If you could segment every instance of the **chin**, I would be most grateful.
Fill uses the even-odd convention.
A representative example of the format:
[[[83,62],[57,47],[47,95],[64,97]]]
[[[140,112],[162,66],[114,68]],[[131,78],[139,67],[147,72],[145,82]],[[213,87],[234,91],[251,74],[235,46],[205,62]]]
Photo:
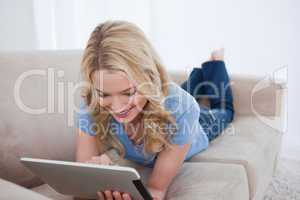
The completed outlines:
[[[128,123],[132,121],[133,121],[134,117],[128,116],[124,118],[120,118],[115,116],[113,116],[115,120],[119,122],[120,123]]]
[[[140,113],[131,113],[130,115],[124,118],[120,118],[115,116],[113,116],[115,120],[119,122],[120,123],[129,123],[134,121],[138,115]]]

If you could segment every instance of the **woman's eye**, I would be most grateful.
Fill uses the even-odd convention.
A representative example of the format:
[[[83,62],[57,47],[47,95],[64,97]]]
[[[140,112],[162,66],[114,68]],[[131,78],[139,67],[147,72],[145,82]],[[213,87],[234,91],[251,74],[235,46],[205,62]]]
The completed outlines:
[[[98,96],[102,98],[108,97],[108,95],[104,94],[98,93]]]
[[[136,92],[136,90],[131,91],[126,93],[124,93],[124,95],[129,96],[133,96]]]
[[[128,96],[132,96],[132,94],[130,93],[123,93],[123,95]]]

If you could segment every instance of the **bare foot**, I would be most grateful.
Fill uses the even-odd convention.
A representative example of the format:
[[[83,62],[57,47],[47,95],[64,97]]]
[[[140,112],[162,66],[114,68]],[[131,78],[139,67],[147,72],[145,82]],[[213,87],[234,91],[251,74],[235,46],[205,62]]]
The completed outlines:
[[[223,61],[224,59],[224,48],[219,48],[221,49],[216,49],[212,51],[210,59],[212,61]]]

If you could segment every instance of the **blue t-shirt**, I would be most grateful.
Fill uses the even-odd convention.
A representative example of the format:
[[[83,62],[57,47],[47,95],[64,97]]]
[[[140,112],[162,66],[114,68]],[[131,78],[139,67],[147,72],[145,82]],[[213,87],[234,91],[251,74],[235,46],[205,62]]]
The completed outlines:
[[[169,91],[168,96],[164,100],[163,104],[166,110],[170,112],[173,117],[175,118],[177,126],[177,131],[172,135],[170,139],[170,143],[175,144],[181,145],[189,143],[192,145],[186,155],[185,160],[187,160],[196,154],[204,150],[208,147],[208,138],[199,122],[200,111],[200,107],[196,100],[188,93],[175,83],[172,83],[168,85]],[[146,154],[143,150],[143,143],[139,145],[136,145],[130,140],[125,131],[122,124],[113,119],[110,125],[113,131],[125,148],[125,158],[136,162],[149,167],[153,167],[157,154]],[[95,132],[92,130],[93,122],[89,114],[86,109],[86,106],[82,100],[80,106],[80,110],[77,114],[77,121],[76,126],[82,131],[90,135],[94,136]]]

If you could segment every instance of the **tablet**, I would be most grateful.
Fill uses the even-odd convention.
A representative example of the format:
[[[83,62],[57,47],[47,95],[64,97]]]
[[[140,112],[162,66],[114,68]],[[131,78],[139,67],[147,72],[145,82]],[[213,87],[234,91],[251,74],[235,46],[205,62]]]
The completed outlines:
[[[133,199],[141,199],[148,200],[152,199],[151,195],[142,182],[139,173],[134,168],[122,166],[108,165],[103,165],[86,163],[41,159],[22,157],[21,162],[35,174],[59,193],[76,197],[85,198],[97,198],[96,191],[103,191],[109,189],[129,193]]]

